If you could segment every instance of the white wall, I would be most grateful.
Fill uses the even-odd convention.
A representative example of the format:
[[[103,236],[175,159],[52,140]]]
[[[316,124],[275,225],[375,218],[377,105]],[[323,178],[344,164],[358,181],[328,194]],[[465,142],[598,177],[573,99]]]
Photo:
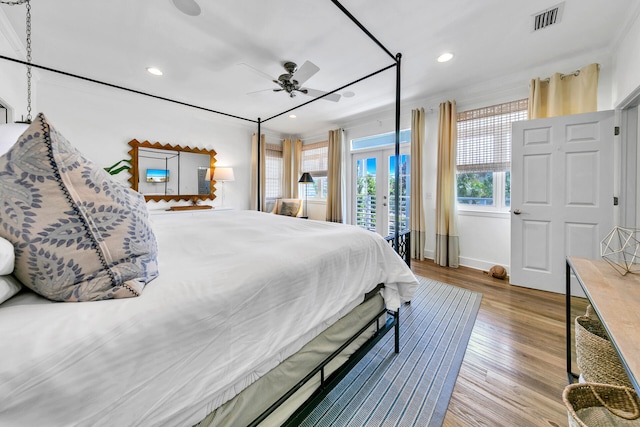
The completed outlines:
[[[614,52],[613,66],[612,105],[618,107],[630,98],[636,95],[640,86],[640,15],[636,15],[635,20],[623,32],[620,40]],[[639,9],[636,13],[640,13]]]

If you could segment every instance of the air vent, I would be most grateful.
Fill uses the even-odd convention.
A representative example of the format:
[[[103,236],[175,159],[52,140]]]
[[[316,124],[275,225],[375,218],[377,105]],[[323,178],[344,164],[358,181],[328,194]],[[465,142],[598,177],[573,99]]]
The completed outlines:
[[[559,23],[561,20],[564,7],[564,2],[533,15],[533,31],[537,31],[548,27],[555,24]]]

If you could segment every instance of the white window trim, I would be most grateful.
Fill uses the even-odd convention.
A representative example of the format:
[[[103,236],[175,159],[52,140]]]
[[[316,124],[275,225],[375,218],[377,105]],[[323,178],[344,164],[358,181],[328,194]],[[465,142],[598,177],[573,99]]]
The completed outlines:
[[[473,205],[461,204],[456,201],[457,209],[458,213],[462,215],[488,216],[492,216],[496,214],[505,214],[508,216],[511,207],[506,205],[505,191],[506,187],[506,172],[493,172],[494,176],[493,182],[494,186],[493,190],[494,194],[494,206],[480,205]]]

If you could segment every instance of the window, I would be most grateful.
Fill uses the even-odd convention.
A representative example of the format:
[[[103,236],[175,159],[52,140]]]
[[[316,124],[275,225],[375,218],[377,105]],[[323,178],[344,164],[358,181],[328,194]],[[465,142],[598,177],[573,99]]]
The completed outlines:
[[[311,174],[314,179],[314,183],[305,185],[299,184],[299,195],[305,195],[309,198],[325,199],[327,197],[328,185],[327,179],[328,169],[328,141],[313,144],[303,145],[301,159],[301,173],[307,172]]]
[[[265,197],[266,201],[271,201],[282,197],[283,167],[283,162],[282,147],[274,144],[266,144],[265,149],[265,169],[264,173],[265,179]]]
[[[510,206],[511,131],[512,122],[527,119],[528,99],[523,99],[516,101],[467,111],[459,113],[457,117],[457,201],[460,209],[505,210]]]

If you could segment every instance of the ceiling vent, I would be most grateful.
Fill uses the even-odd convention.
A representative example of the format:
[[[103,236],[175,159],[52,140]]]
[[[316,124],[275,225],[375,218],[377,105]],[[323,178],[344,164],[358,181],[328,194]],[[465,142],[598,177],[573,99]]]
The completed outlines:
[[[533,15],[533,31],[537,31],[558,23],[560,22],[562,17],[564,6],[564,2],[563,2]]]

